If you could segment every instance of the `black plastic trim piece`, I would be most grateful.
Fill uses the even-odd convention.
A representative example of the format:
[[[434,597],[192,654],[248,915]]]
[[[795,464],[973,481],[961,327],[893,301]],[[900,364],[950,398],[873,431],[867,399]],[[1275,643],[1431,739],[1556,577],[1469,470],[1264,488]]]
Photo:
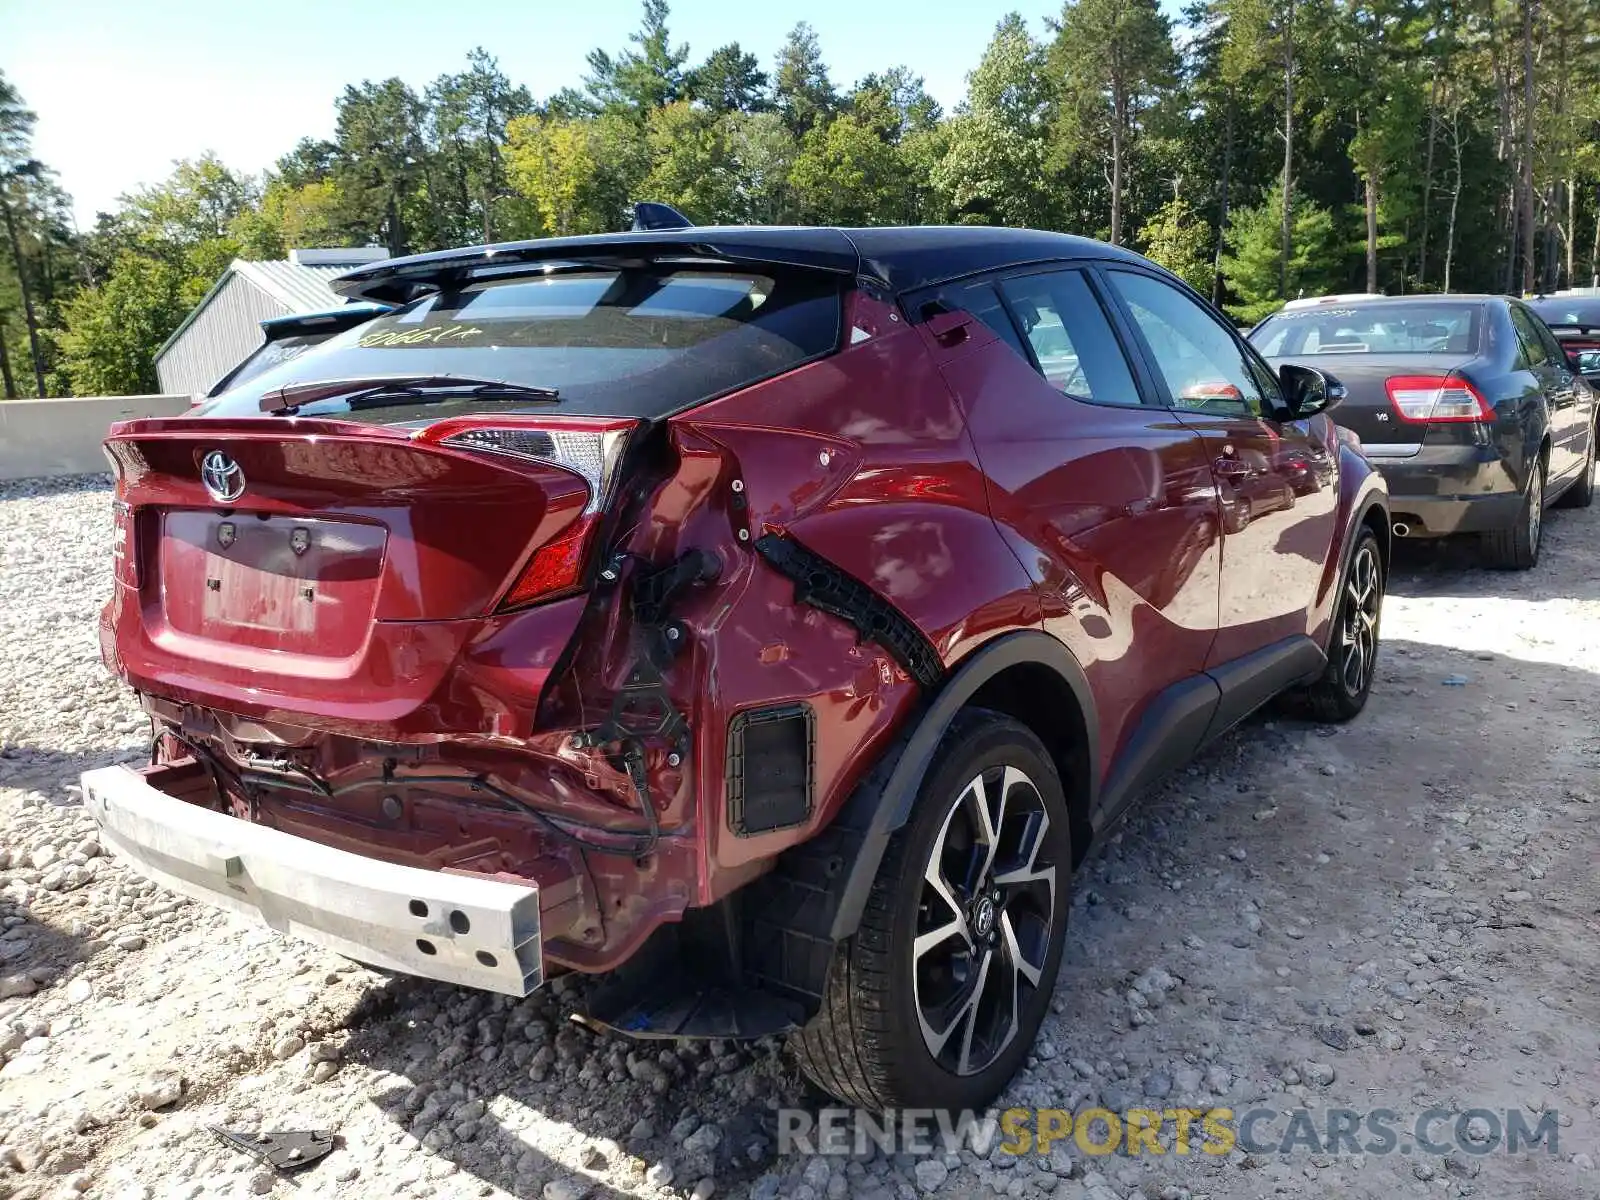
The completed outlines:
[[[729,725],[725,755],[725,777],[728,827],[736,836],[747,837],[803,825],[810,819],[814,807],[815,785],[815,713],[809,704],[794,703],[760,709],[745,710],[735,714]],[[752,815],[746,774],[752,765],[748,760],[745,749],[746,734],[751,727],[783,721],[800,721],[804,727],[804,756],[803,808],[792,814],[792,818],[769,823]]]
[[[1098,716],[1085,672],[1060,641],[1042,632],[1028,630],[1002,635],[976,651],[951,674],[921,713],[907,721],[906,730],[869,777],[858,788],[826,830],[847,877],[829,898],[834,911],[828,937],[837,942],[855,932],[890,837],[907,822],[940,741],[956,715],[987,682],[1011,667],[1032,663],[1053,669],[1069,685],[1084,720],[1087,762],[1098,763]],[[1097,808],[1098,782],[1092,764],[1087,781],[1089,812]]]
[[[1217,681],[1207,674],[1200,673],[1172,683],[1149,702],[1112,768],[1103,787],[1101,809],[1091,815],[1091,824],[1097,835],[1126,809],[1144,788],[1193,757],[1205,740],[1223,696]]]
[[[1279,694],[1296,685],[1316,678],[1326,666],[1326,654],[1308,635],[1294,635],[1223,664],[1208,669],[1207,673],[1217,684],[1222,695],[1204,739],[1209,741],[1221,735]]]
[[[853,625],[864,639],[880,645],[925,691],[937,688],[944,674],[943,664],[933,644],[903,613],[856,579],[791,538],[768,533],[757,539],[754,547],[775,569],[795,582],[795,603],[811,605]]]

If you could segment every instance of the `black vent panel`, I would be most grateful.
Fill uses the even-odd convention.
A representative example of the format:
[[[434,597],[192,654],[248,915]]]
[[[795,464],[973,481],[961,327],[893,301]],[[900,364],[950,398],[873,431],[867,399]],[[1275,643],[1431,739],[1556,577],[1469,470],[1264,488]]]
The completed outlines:
[[[804,824],[812,812],[814,773],[814,713],[808,704],[793,704],[740,712],[730,721],[727,751],[728,824],[735,834],[745,837]]]

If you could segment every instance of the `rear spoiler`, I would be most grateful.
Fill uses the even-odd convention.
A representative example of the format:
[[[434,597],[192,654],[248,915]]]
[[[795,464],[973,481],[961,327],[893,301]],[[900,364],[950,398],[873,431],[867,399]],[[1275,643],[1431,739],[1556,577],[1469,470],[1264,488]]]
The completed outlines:
[[[518,267],[543,263],[630,265],[663,260],[709,260],[726,264],[812,269],[853,278],[861,269],[861,256],[851,239],[837,228],[731,226],[701,227],[684,225],[586,236],[551,238],[438,252],[383,261],[354,269],[329,281],[333,291],[349,298],[393,304],[404,303],[424,293],[462,284],[474,278],[515,272]],[[673,213],[667,206],[635,205],[634,225],[650,221],[664,218],[657,208]]]
[[[298,313],[264,319],[260,323],[266,341],[270,342],[304,334],[340,332],[392,311],[394,306],[378,303],[350,303],[336,309],[311,313]]]

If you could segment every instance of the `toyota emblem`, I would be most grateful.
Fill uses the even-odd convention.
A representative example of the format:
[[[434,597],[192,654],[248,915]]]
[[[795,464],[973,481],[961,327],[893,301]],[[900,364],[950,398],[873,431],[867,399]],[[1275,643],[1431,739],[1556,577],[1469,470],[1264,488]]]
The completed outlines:
[[[211,497],[220,503],[230,503],[236,500],[243,494],[246,484],[244,473],[237,463],[225,451],[213,450],[204,455],[201,465],[201,479]]]

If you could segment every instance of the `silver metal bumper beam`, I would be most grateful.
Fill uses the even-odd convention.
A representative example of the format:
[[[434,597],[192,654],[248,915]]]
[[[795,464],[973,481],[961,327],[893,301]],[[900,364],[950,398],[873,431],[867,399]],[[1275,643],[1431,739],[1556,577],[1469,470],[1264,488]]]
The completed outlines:
[[[543,979],[538,889],[491,879],[390,864],[249,822],[169,796],[125,766],[89,770],[81,775],[86,805],[98,824],[104,845],[136,870],[173,891],[213,905],[257,917],[273,929],[305,939],[374,967],[521,997],[539,987]]]

